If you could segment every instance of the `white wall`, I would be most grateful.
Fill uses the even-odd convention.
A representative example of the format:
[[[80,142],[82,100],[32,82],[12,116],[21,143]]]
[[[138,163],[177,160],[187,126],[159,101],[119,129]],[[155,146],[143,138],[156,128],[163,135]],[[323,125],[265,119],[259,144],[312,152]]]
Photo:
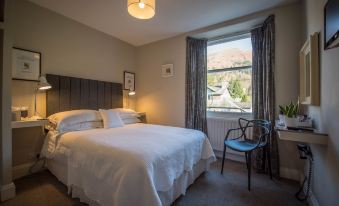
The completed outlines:
[[[309,0],[304,1],[305,15],[305,32],[304,40],[306,41],[307,36],[316,32],[320,32],[320,57],[321,99],[321,103],[320,107],[310,106],[308,109],[309,113],[315,120],[316,125],[320,130],[329,134],[329,141],[327,147],[321,146],[311,145],[311,148],[314,154],[314,179],[312,189],[320,205],[338,205],[339,183],[339,129],[338,125],[339,119],[339,100],[338,96],[339,84],[339,48],[330,49],[325,51],[323,45],[324,25],[323,23],[324,15],[323,11],[326,0]]]
[[[11,12],[14,12],[13,25],[13,46],[30,50],[37,51],[42,53],[42,75],[47,73],[84,78],[123,83],[123,70],[135,71],[136,48],[120,40],[76,22],[63,16],[24,0],[11,0],[14,6]],[[35,161],[36,155],[40,152],[43,140],[40,128],[25,128],[13,130],[13,144],[6,145],[6,148],[13,148],[13,156],[14,176],[17,176],[16,172],[17,168],[22,168],[22,165],[27,165]],[[12,95],[12,106],[27,106],[30,108],[29,115],[31,117],[34,106],[34,93],[36,82],[13,80],[11,85]],[[40,114],[44,117],[46,110],[46,97],[44,91],[38,95],[37,107]],[[134,108],[134,101],[130,101],[130,106]]]
[[[147,120],[151,123],[184,127],[185,109],[185,65],[186,47],[185,34],[177,37],[172,38],[155,43],[140,47],[137,50],[137,66],[138,76],[137,87],[138,89],[137,110],[147,112]],[[174,76],[167,78],[161,78],[161,65],[170,63],[174,65]]]
[[[185,38],[189,35],[198,35],[209,30],[241,23],[254,19],[267,16],[275,13],[276,32],[276,104],[287,104],[292,100],[296,101],[299,93],[299,50],[302,46],[301,35],[302,30],[301,21],[301,4],[298,3],[250,15],[196,31],[172,38],[153,43],[143,46],[137,48],[137,70],[138,74],[137,89],[138,94],[137,105],[137,110],[147,112],[148,121],[152,123],[178,126],[183,127],[185,120],[185,67],[186,43]],[[303,166],[302,162],[298,160],[298,155],[296,151],[296,147],[294,143],[283,141],[279,141],[281,171],[283,176],[298,179]],[[166,78],[161,78],[161,65],[169,63],[174,64],[174,77]]]
[[[42,74],[48,73],[69,76],[123,83],[123,70],[131,71],[135,71],[135,47],[115,38],[76,22],[63,16],[24,0],[14,0],[15,8],[13,46],[40,52],[42,53]],[[22,106],[26,105],[33,109],[33,94],[35,83],[22,81],[12,81],[13,102],[13,106]],[[44,96],[42,95],[38,102],[40,113],[45,114],[45,105]]]

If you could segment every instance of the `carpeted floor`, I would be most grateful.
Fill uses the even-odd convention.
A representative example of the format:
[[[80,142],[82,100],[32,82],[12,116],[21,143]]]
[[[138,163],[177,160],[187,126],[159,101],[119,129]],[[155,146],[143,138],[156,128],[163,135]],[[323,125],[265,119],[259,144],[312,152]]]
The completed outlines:
[[[192,186],[188,190],[185,196],[182,196],[175,201],[173,205],[178,206],[220,206],[224,205],[235,206],[243,206],[247,205],[254,206],[278,206],[306,205],[308,204],[299,202],[293,197],[298,188],[298,183],[286,180],[270,180],[268,175],[260,174],[253,174],[252,185],[252,189],[250,193],[247,189],[247,174],[245,165],[237,162],[230,161],[226,161],[225,166],[224,174],[220,176],[220,171],[221,163],[218,161],[212,164],[210,171],[200,176]],[[67,194],[67,188],[61,183],[48,171],[44,171],[15,181],[17,192],[17,196],[13,199],[0,204],[2,206],[75,206],[86,205],[79,202],[79,200],[70,198]]]

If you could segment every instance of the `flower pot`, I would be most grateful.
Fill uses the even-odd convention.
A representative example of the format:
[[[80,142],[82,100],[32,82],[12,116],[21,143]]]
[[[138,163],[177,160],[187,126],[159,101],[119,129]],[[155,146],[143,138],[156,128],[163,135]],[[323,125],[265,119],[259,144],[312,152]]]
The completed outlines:
[[[299,118],[293,117],[295,118],[286,117],[285,115],[284,122],[286,127],[296,127],[298,126]]]

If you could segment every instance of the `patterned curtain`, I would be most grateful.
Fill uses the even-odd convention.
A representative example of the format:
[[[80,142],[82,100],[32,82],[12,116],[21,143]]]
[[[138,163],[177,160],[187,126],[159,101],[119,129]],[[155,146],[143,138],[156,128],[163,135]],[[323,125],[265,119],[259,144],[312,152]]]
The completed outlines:
[[[188,37],[187,39],[186,54],[186,101],[185,120],[186,128],[189,128],[199,130],[207,134],[206,106],[207,96],[207,39],[196,39]]]
[[[272,15],[267,18],[262,26],[251,31],[251,35],[253,52],[252,63],[253,79],[252,83],[253,93],[253,114],[255,119],[263,119],[271,121],[273,129],[274,128],[275,120],[275,72],[275,29],[274,16]],[[271,156],[272,172],[274,176],[279,177],[279,158],[277,142],[277,136],[272,128],[271,136],[268,138],[269,150]],[[254,167],[258,172],[268,172],[268,166],[266,163],[266,155],[263,150],[256,150],[253,155]]]

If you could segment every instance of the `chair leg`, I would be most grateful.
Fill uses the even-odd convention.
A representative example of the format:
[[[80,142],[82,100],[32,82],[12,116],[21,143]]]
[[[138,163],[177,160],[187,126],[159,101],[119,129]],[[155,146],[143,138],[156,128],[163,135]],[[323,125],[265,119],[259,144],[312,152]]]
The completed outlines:
[[[266,148],[267,146],[266,150],[267,154],[266,156],[267,156],[269,171],[270,178],[272,181],[272,174],[271,159],[271,155],[270,148],[267,144]]]
[[[247,157],[248,171],[248,189],[250,192],[251,188],[251,152],[252,151],[248,152]]]
[[[223,156],[222,163],[221,174],[223,174],[224,165],[225,157],[226,149],[226,145],[224,144]]]
[[[246,151],[245,154],[246,167],[248,171],[248,160],[247,157],[248,159],[247,153]]]

